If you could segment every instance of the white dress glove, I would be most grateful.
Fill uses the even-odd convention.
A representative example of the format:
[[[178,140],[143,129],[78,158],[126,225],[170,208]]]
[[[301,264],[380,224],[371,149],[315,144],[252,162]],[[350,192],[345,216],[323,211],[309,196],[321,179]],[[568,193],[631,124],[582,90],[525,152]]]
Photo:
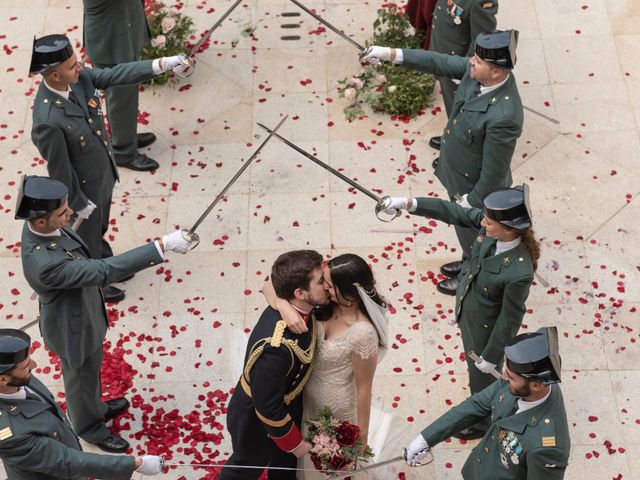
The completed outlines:
[[[464,194],[456,198],[456,203],[461,206],[465,208],[472,208],[468,201],[468,194]]]
[[[396,210],[406,210],[407,208],[409,199],[406,197],[389,197],[387,204],[385,206],[386,208],[381,212],[391,215],[395,214]]]
[[[164,73],[171,70],[175,73],[177,71],[180,73],[186,69],[188,65],[186,61],[186,57],[182,54],[174,56],[166,57],[161,58],[161,68]]]
[[[162,473],[163,468],[163,464],[162,457],[153,455],[146,455],[141,457],[142,461],[141,466],[136,469],[136,472],[143,475],[152,476]]]
[[[389,62],[391,59],[391,47],[369,46],[362,55],[361,60],[363,61],[367,61],[375,66],[380,66],[384,62]]]
[[[412,467],[418,466],[420,460],[424,459],[428,452],[430,447],[427,442],[420,433],[411,443],[405,450],[405,460],[408,465]]]
[[[188,252],[191,246],[191,242],[187,241],[184,237],[182,230],[178,230],[173,232],[162,237],[162,242],[164,246],[164,251],[171,251],[183,254]]]
[[[88,200],[88,204],[82,209],[77,212],[78,217],[82,218],[83,220],[87,220],[90,216],[93,211],[95,210],[96,206],[91,200]]]
[[[495,369],[496,365],[496,364],[487,361],[480,357],[480,361],[479,362],[475,362],[475,365],[477,369],[484,373],[488,373],[493,369]]]

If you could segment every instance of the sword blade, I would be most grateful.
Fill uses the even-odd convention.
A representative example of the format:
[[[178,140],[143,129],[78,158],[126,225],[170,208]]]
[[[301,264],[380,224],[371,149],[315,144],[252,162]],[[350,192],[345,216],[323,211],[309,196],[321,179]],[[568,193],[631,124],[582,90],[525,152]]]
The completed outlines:
[[[357,474],[367,471],[389,464],[404,460],[404,456],[398,456],[388,460],[380,462],[375,463],[365,467],[360,468],[339,474],[340,475],[331,476],[328,480],[338,480],[350,477]]]
[[[366,49],[357,42],[348,36],[341,30],[336,27],[308,8],[297,0],[290,0],[290,1],[330,29],[339,36],[353,45],[357,48],[362,52]]]
[[[193,57],[198,50],[211,35],[243,0],[236,0],[234,3],[203,36],[196,43],[189,52],[187,56],[189,58]]]
[[[331,173],[366,195],[378,202],[380,202],[381,198],[369,190],[363,187],[356,182],[312,155],[280,135],[276,133],[261,123],[257,123],[257,125],[276,137],[290,147]]]
[[[257,149],[245,163],[236,173],[215,198],[213,201],[193,225],[188,232],[188,234],[193,234],[197,228],[208,215],[215,206],[224,196],[229,189],[237,180],[248,167],[256,156],[257,156],[267,142],[275,135],[277,135],[276,132],[289,116],[285,115],[276,127],[260,145]]]

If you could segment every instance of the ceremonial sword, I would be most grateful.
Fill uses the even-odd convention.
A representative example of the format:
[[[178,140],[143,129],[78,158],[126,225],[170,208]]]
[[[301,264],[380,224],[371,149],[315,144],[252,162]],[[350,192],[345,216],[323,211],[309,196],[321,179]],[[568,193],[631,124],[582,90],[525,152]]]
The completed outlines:
[[[200,242],[199,236],[194,232],[197,228],[208,215],[215,206],[224,196],[229,189],[237,180],[248,167],[264,146],[269,141],[273,135],[277,135],[276,132],[289,116],[285,115],[275,128],[259,146],[251,156],[241,167],[215,198],[211,204],[207,208],[188,231],[183,230],[183,236],[187,241],[196,243],[189,249],[195,248]]]
[[[337,28],[317,14],[308,8],[297,0],[289,0],[321,23],[326,26],[341,37],[356,47],[362,52],[367,49],[360,44],[348,36],[342,31]]]
[[[502,375],[495,368],[493,368],[487,372],[483,372],[489,374],[493,376],[498,380],[502,379]],[[477,363],[482,361],[482,359],[473,351],[469,351],[468,355],[473,361]]]
[[[304,150],[267,127],[261,123],[257,123],[257,125],[276,137],[287,145],[295,150],[321,167],[336,176],[356,189],[376,201],[375,213],[379,220],[386,222],[389,222],[401,215],[401,211],[397,209],[395,214],[390,216],[388,220],[379,215],[389,208],[390,197],[386,196],[380,197],[343,174],[315,157],[311,154]]]
[[[184,61],[186,68],[183,72],[178,71],[173,73],[182,78],[188,78],[193,72],[195,65],[192,59],[204,43],[220,25],[243,0],[236,0],[233,4],[196,43],[191,49],[185,58]]]

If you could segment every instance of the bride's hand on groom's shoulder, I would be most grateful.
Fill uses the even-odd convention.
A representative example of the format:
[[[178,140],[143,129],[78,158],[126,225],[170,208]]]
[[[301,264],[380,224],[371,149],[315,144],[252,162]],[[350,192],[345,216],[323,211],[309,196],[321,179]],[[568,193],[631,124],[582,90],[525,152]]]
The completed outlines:
[[[286,313],[281,312],[283,319],[287,325],[287,328],[291,331],[296,334],[301,334],[307,332],[308,328],[305,321],[296,312],[292,312]]]

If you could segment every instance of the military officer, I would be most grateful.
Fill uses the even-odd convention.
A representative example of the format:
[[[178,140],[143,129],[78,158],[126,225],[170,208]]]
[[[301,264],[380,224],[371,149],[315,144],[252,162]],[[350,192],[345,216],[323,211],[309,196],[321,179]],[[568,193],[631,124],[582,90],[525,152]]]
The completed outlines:
[[[461,80],[454,99],[454,105],[443,134],[440,158],[435,173],[447,190],[451,200],[457,200],[462,206],[481,207],[485,196],[497,188],[510,186],[512,182],[510,166],[513,153],[523,125],[523,109],[515,79],[511,71],[516,61],[517,31],[482,32],[476,39],[475,55],[469,59],[461,57],[419,50],[370,47],[363,59],[375,62],[390,61],[403,66]],[[438,291],[454,296],[458,285],[461,262],[468,257],[478,232],[472,228],[456,226],[456,233],[463,251],[462,260],[448,263],[441,267],[441,272],[449,278],[438,283]]]
[[[43,75],[35,100],[33,112],[32,140],[47,163],[47,168],[50,175],[66,184],[70,192],[69,200],[70,206],[84,220],[77,232],[86,243],[93,258],[105,258],[114,254],[104,237],[108,228],[113,188],[118,175],[102,115],[98,90],[112,86],[135,84],[181,64],[179,57],[170,57],[147,61],[123,64],[110,69],[84,69],[78,61],[68,38],[62,35],[50,35],[34,40],[30,73],[39,73]],[[106,301],[121,301],[124,297],[124,291],[110,285],[104,292]]]
[[[463,427],[474,424],[478,419],[490,415],[492,422],[491,428],[471,452],[461,472],[464,480],[561,480],[564,476],[570,452],[570,439],[566,413],[560,386],[560,360],[556,327],[545,327],[534,333],[524,333],[511,340],[505,347],[506,366],[501,379],[447,412],[422,431],[407,448],[405,459],[410,466],[417,466],[430,448],[441,442]]]
[[[140,52],[149,42],[150,34],[144,10],[144,0],[83,0],[84,8],[84,25],[83,34],[86,51],[92,63],[99,68],[109,68],[118,64],[138,61]],[[157,139],[153,133],[137,134],[138,106],[138,84],[111,86],[105,90],[107,114],[111,133],[111,145],[115,161],[120,167],[141,171],[158,169],[158,163],[144,154],[138,153],[138,148],[144,148],[152,144]]]
[[[0,329],[0,456],[9,480],[49,480],[73,478],[79,480],[86,480],[88,476],[104,479],[129,480],[134,472],[145,475],[156,475],[162,472],[162,457],[145,455],[141,457],[101,455],[83,452],[77,437],[74,433],[65,414],[56,403],[52,394],[31,372],[37,365],[29,356],[30,337],[22,331],[13,329]]]
[[[466,353],[474,352],[481,356],[481,362],[476,363],[467,355],[470,393],[477,393],[496,380],[485,373],[496,367],[501,368],[505,343],[518,332],[526,310],[525,306],[540,254],[539,244],[534,235],[528,198],[528,185],[495,190],[484,199],[484,209],[466,208],[455,203],[434,198],[408,198],[395,197],[390,200],[389,210],[405,209],[414,214],[472,228],[479,231],[469,257],[462,267],[462,279],[457,289],[455,313]],[[487,419],[455,435],[459,438],[469,439],[481,437],[490,425]]]
[[[270,307],[265,309],[249,337],[243,372],[229,404],[227,418],[227,425],[232,441],[233,452],[226,465],[248,465],[270,467],[286,467],[296,469],[296,457],[302,457],[312,446],[303,440],[300,430],[302,418],[302,391],[309,377],[316,347],[315,326],[312,310],[314,306],[328,303],[328,297],[324,287],[322,268],[322,256],[315,251],[299,250],[280,255],[272,267],[271,281],[278,297],[289,300],[290,304],[312,325],[306,332],[299,334],[291,333],[277,311]],[[219,480],[258,479],[262,473],[262,469],[223,468]],[[267,476],[271,480],[292,480],[296,478],[295,471],[270,469]]]
[[[107,316],[100,287],[154,265],[161,263],[167,250],[184,253],[190,248],[181,231],[171,233],[154,242],[139,247],[119,255],[103,259],[93,259],[86,245],[80,237],[70,229],[64,227],[68,224],[73,211],[69,208],[67,187],[61,182],[47,177],[26,176],[22,179],[14,218],[25,220],[22,234],[21,255],[24,274],[28,283],[38,295],[40,306],[40,328],[45,345],[60,358],[69,415],[77,435],[108,452],[123,452],[129,448],[128,442],[108,430],[104,420],[118,415],[130,405],[123,397],[103,403],[100,380],[100,370],[103,354],[102,347],[107,328]]]
[[[439,53],[464,57],[472,57],[475,49],[475,40],[480,33],[495,30],[497,22],[496,17],[498,10],[498,0],[437,0],[432,17],[432,25],[430,41],[430,50]],[[439,80],[447,117],[451,115],[453,99],[460,80],[440,76]],[[429,141],[429,145],[433,148],[440,150],[441,144],[441,136],[434,136]]]

